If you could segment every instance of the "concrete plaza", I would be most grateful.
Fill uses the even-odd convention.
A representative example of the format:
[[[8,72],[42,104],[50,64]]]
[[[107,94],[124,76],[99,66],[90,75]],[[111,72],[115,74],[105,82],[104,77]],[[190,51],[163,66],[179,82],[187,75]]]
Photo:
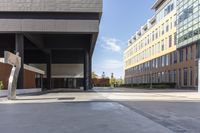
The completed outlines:
[[[4,98],[0,98],[0,130],[4,133],[10,133],[12,132],[19,133],[81,133],[137,133],[200,133],[200,94],[194,91],[168,90],[154,90],[132,89],[118,88],[114,89],[108,88],[95,88],[94,91],[86,92],[53,92],[30,95],[18,96],[16,101],[9,101]]]

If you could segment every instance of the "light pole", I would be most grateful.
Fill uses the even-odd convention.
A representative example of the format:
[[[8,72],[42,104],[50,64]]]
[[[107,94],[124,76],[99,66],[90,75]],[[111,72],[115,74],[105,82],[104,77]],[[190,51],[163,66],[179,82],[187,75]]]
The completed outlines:
[[[198,66],[197,64],[198,70],[197,68],[198,72],[198,76],[197,74],[198,80],[198,93],[200,93],[200,59],[198,59]]]
[[[150,89],[154,88],[153,87],[152,82],[152,76],[151,63],[149,66],[150,79]]]
[[[152,83],[153,85],[152,80],[152,71],[150,69],[150,80],[151,78],[150,85],[150,89],[154,88],[153,87]]]

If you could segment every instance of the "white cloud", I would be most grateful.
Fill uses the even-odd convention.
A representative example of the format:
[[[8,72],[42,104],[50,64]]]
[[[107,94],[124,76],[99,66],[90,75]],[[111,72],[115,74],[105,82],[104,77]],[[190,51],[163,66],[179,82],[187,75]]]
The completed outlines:
[[[122,43],[118,40],[119,39],[113,38],[103,37],[102,40],[102,45],[101,45],[104,49],[109,50],[115,52],[120,52],[121,50],[120,44]]]
[[[121,61],[115,60],[104,60],[106,61],[102,64],[105,64],[101,67],[104,69],[118,69],[123,67],[123,63]]]

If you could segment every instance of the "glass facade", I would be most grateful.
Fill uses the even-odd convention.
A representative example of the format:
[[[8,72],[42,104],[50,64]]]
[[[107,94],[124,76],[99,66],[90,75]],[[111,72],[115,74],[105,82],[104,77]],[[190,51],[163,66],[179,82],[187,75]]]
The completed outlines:
[[[200,9],[200,0],[177,0],[177,13],[178,21],[177,32],[178,44],[178,48],[179,48],[194,42],[200,39]]]

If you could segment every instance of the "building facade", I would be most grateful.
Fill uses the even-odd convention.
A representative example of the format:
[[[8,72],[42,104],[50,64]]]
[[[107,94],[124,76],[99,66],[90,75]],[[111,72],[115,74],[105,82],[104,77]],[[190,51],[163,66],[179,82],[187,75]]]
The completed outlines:
[[[152,8],[155,9],[156,14],[150,19],[148,21],[145,25],[141,27],[129,41],[128,48],[124,51],[125,74],[125,84],[138,83],[148,83],[175,82],[175,78],[176,72],[175,74],[176,65],[172,66],[172,63],[174,64],[178,61],[174,60],[173,63],[170,59],[173,57],[178,57],[175,53],[176,49],[176,28],[177,24],[176,15],[177,15],[176,8],[176,0],[167,0],[163,1],[156,1]]]
[[[102,0],[55,0],[51,1],[43,0],[19,0],[21,1],[12,0],[6,1],[4,0],[0,2],[0,58],[3,58],[4,51],[9,51],[16,54],[18,52],[22,60],[21,65],[28,64],[35,67],[40,68],[45,71],[44,81],[46,89],[59,88],[77,88],[82,87],[86,90],[91,88],[92,57],[99,31],[99,26],[102,13],[102,8],[103,4]],[[24,67],[22,67],[19,75],[18,84],[18,88],[25,88],[23,83],[25,80]]]
[[[196,87],[198,84],[198,67],[197,62],[200,57],[200,41],[199,43],[200,37],[200,0],[177,0],[177,18],[178,22],[177,29],[177,37],[178,43],[177,48],[177,52],[179,55],[179,65],[182,66],[179,70],[179,74],[183,76],[183,78],[179,80],[179,84],[182,84],[182,86],[189,86]]]
[[[199,56],[200,50],[198,41],[200,37],[199,22],[200,19],[199,14],[200,12],[199,7],[199,0],[157,0],[152,7],[155,11],[155,16],[149,20],[144,26],[142,26],[128,42],[128,48],[124,51],[125,77],[125,84],[152,83],[176,83],[176,87],[196,87],[197,83],[197,66],[196,60]]]

